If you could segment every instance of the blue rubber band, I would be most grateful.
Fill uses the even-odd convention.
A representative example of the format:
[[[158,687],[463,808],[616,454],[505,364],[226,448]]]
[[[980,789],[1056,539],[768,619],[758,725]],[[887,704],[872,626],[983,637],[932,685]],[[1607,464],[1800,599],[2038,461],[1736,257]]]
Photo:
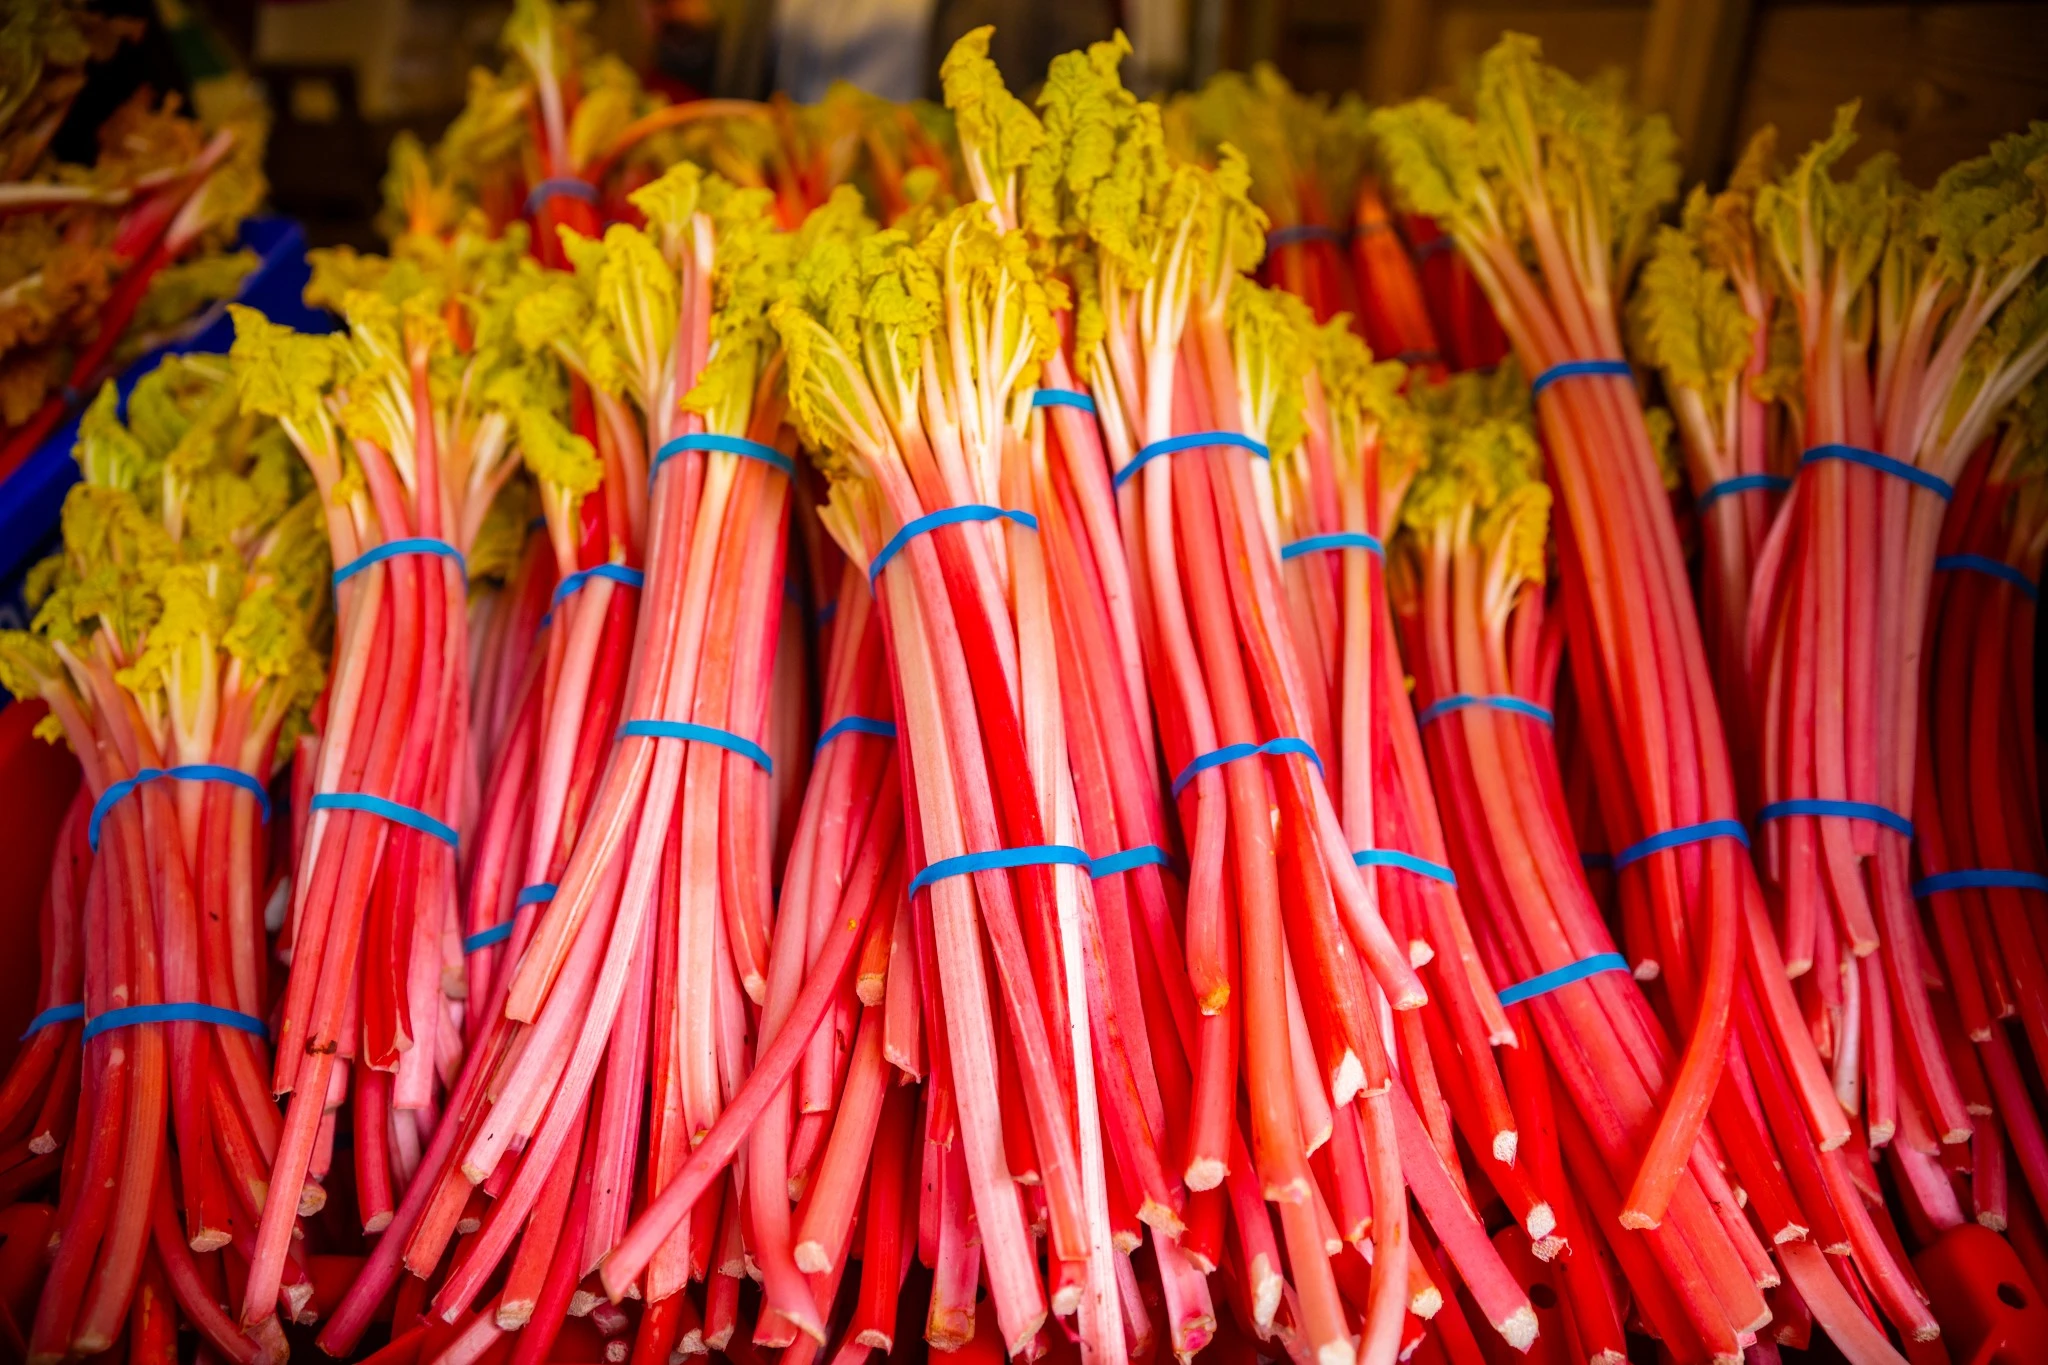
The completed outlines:
[[[309,810],[342,810],[375,815],[433,837],[453,849],[459,847],[459,834],[452,826],[413,807],[365,793],[349,792],[328,792],[315,794],[309,803]]]
[[[1289,225],[1271,230],[1266,235],[1267,252],[1283,247],[1314,241],[1341,243],[1347,234],[1329,225],[1304,223]]]
[[[1241,433],[1222,431],[1210,431],[1172,437],[1151,443],[1141,448],[1132,460],[1114,473],[1112,480],[1113,491],[1120,490],[1142,467],[1153,459],[1192,449],[1213,448],[1236,448],[1246,450],[1257,458],[1270,460],[1270,450],[1265,444]]]
[[[1457,885],[1454,871],[1449,866],[1396,850],[1384,849],[1369,849],[1352,853],[1354,864],[1359,867],[1393,867],[1453,887]]]
[[[1167,851],[1156,845],[1149,844],[1122,850],[1090,861],[1091,879],[1098,880],[1145,866],[1170,867],[1171,860]]]
[[[654,719],[639,719],[626,721],[617,732],[618,737],[640,737],[660,739],[676,739],[710,744],[750,760],[772,776],[772,758],[762,746],[733,732],[695,723]]]
[[[1603,852],[1586,852],[1580,854],[1581,869],[1589,871],[1612,871],[1615,865],[1613,855]]]
[[[537,883],[522,888],[515,899],[515,908],[522,908],[528,905],[551,902],[558,895],[558,887],[552,883]]]
[[[1504,1007],[1538,997],[1597,974],[1613,971],[1626,973],[1630,970],[1623,955],[1611,952],[1594,955],[1515,984],[1499,992],[1498,1000]]]
[[[618,563],[604,563],[591,568],[573,572],[562,579],[552,597],[550,607],[540,621],[544,627],[550,624],[556,607],[569,596],[582,589],[591,579],[600,578],[615,582],[630,588],[639,589],[644,586],[645,576],[642,571]]]
[[[1294,737],[1282,737],[1259,744],[1239,743],[1226,746],[1195,757],[1176,777],[1170,790],[1176,798],[1190,781],[1206,770],[1251,757],[1293,754],[1304,756],[1322,771],[1320,758],[1305,740]]]
[[[545,515],[532,517],[527,524],[526,529],[529,534],[535,532],[544,530],[548,527]]]
[[[223,783],[237,787],[254,795],[259,803],[261,820],[267,825],[271,817],[271,803],[264,785],[254,777],[231,767],[209,764],[180,765],[167,769],[144,767],[130,778],[112,783],[93,805],[88,824],[89,846],[97,852],[102,822],[113,807],[143,784],[164,779]]]
[[[823,750],[828,743],[843,734],[858,734],[890,739],[897,738],[897,727],[890,721],[854,715],[849,715],[832,724],[821,734],[814,747],[814,755]]]
[[[2014,566],[1999,560],[1976,554],[1956,554],[1937,557],[1934,563],[1935,571],[1964,571],[1980,573],[2012,584],[2031,602],[2038,601],[2038,586],[2025,572]]]
[[[1425,726],[1446,715],[1469,708],[1481,708],[1499,710],[1529,717],[1547,726],[1555,726],[1555,716],[1550,710],[1535,703],[1510,695],[1485,695],[1455,694],[1428,705],[1417,716],[1418,725]]]
[[[1836,817],[1858,819],[1876,823],[1910,838],[1913,832],[1912,822],[1904,816],[1876,804],[1852,801],[1810,798],[1788,800],[1767,804],[1756,814],[1759,823],[1785,818],[1801,816]]]
[[[142,1024],[183,1022],[208,1023],[231,1028],[268,1039],[267,1025],[262,1019],[235,1010],[194,1002],[178,1002],[129,1006],[109,1011],[87,1020],[82,1033],[82,1041],[89,1041],[108,1031]]]
[[[1308,536],[1281,546],[1280,558],[1285,561],[1316,552],[1361,549],[1375,556],[1384,557],[1384,545],[1377,537],[1361,532],[1340,532]]]
[[[1013,869],[1034,866],[1067,865],[1089,868],[1093,865],[1085,850],[1065,845],[1041,845],[966,854],[939,860],[919,871],[909,883],[906,894],[912,895],[938,881],[982,871]]]
[[[650,469],[650,481],[662,464],[675,455],[689,451],[723,453],[764,463],[793,478],[796,472],[795,463],[775,447],[739,437],[714,433],[694,433],[673,438],[659,447]]]
[[[414,555],[433,555],[453,560],[466,579],[466,559],[456,547],[442,540],[425,537],[410,537],[392,540],[372,548],[332,573],[332,583],[337,588],[347,580],[380,562],[396,557]]]
[[[1715,483],[1698,495],[1695,505],[1697,511],[1703,512],[1713,503],[1724,497],[1759,490],[1781,492],[1790,488],[1791,480],[1783,476],[1770,474],[1751,474],[1732,477]]]
[[[515,919],[506,919],[462,939],[462,950],[465,956],[508,940],[515,926]]]
[[[1433,256],[1452,249],[1456,242],[1450,234],[1441,234],[1415,244],[1410,249],[1410,256],[1419,262]]]
[[[1832,460],[1839,460],[1878,470],[1932,492],[1945,501],[1952,498],[1953,488],[1947,481],[1907,463],[1874,451],[1839,443],[1831,443],[1808,449],[1801,456],[1800,467]]]
[[[1738,820],[1714,820],[1668,830],[1648,837],[1611,854],[1611,867],[1617,871],[1658,852],[1721,838],[1732,838],[1747,848],[1749,844],[1747,832]]]
[[[815,625],[821,628],[833,621],[836,617],[838,606],[837,600],[832,600],[825,603],[818,608],[815,615]]]
[[[1092,414],[1098,410],[1092,395],[1076,390],[1053,388],[1041,388],[1034,393],[1032,404],[1033,408],[1072,407]]]
[[[1977,889],[2012,889],[2048,892],[2048,876],[2015,869],[1971,869],[1931,875],[1913,884],[1911,893],[1917,898],[1924,898],[1938,893]]]
[[[868,575],[872,586],[889,563],[909,542],[918,536],[946,526],[971,523],[984,523],[1002,518],[1034,531],[1038,529],[1037,519],[1031,513],[1014,509],[1006,509],[986,504],[968,504],[942,509],[913,519],[904,525],[886,544],[869,564]]]
[[[30,1020],[20,1039],[25,1040],[46,1028],[59,1023],[83,1019],[85,1008],[83,1002],[72,1002],[51,1007],[39,1013]]]
[[[1587,359],[1566,361],[1553,366],[1539,374],[1531,384],[1532,400],[1549,386],[1561,380],[1580,377],[1610,376],[1629,378],[1634,373],[1627,361],[1619,359]]]
[[[571,177],[551,177],[538,182],[530,191],[525,204],[525,210],[528,215],[536,213],[539,207],[549,199],[559,196],[571,197],[593,205],[598,202],[599,196],[597,188],[583,180]]]

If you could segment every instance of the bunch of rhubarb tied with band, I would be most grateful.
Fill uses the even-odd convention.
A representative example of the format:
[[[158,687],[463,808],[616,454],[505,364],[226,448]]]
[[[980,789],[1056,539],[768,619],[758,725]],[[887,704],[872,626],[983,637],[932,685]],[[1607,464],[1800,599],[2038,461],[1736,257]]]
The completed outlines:
[[[1742,1216],[1710,1129],[1680,1158],[1688,1165],[1666,1224],[1639,1234],[1622,1223],[1611,1154],[1635,1152],[1653,1130],[1672,1057],[1665,1026],[1631,978],[1586,885],[1564,809],[1550,705],[1563,642],[1562,621],[1546,612],[1544,589],[1549,496],[1518,375],[1509,369],[1494,383],[1454,377],[1433,417],[1432,459],[1403,504],[1404,621],[1430,757],[1452,836],[1451,861],[1481,914],[1478,936],[1514,1030],[1500,1054],[1523,1140],[1524,1170],[1555,1220],[1555,1243],[1530,1248],[1548,1268],[1563,1313],[1592,1359],[1626,1359],[1621,1323],[1630,1298],[1653,1333],[1682,1354],[1695,1340],[1725,1351],[1767,1309],[1757,1281],[1769,1275],[1768,1250]],[[1619,1266],[1629,1297],[1619,1297],[1602,1257]]]
[[[1797,370],[1789,353],[1794,319],[1759,241],[1754,212],[1757,194],[1775,171],[1776,130],[1767,128],[1754,137],[1723,191],[1711,195],[1699,185],[1687,199],[1679,225],[1659,228],[1628,307],[1633,350],[1659,371],[1681,444],[1701,540],[1700,613],[1738,780],[1752,803],[1757,739],[1749,664],[1750,586],[1795,457]]]
[[[137,385],[123,422],[110,384],[87,412],[76,453],[83,478],[64,503],[62,551],[33,572],[34,629],[0,636],[7,690],[49,702],[46,734],[67,740],[82,762],[91,806],[68,832],[91,856],[53,889],[54,951],[70,960],[69,998],[46,998],[23,1059],[55,1057],[54,1094],[76,1104],[76,1115],[36,1126],[61,1166],[48,1272],[25,1348],[28,1360],[49,1361],[106,1353],[126,1332],[130,1359],[160,1359],[183,1319],[223,1360],[282,1360],[286,1344],[274,1318],[249,1337],[220,1306],[222,1285],[245,1277],[281,1124],[265,1083],[270,994],[263,920],[272,758],[325,683],[326,560],[311,483],[274,423],[239,415],[235,365],[220,356],[169,361]],[[313,1293],[305,1260],[294,1251],[267,1304],[296,1318]]]
[[[2039,382],[1969,462],[1943,525],[1927,624],[1926,671],[1915,799],[1915,843],[1921,875],[1913,887],[1950,990],[1934,1000],[1945,1046],[1973,1119],[1966,1193],[1948,1175],[1952,1150],[1926,1155],[1902,1142],[1896,1150],[1912,1176],[1911,1191],[1931,1224],[1943,1228],[1971,1219],[1998,1230],[2032,1221],[2048,1203],[2048,1139],[2024,1078],[2026,1061],[2048,1055],[2048,996],[2045,992],[2037,906],[2048,889],[2048,849],[2043,848],[2034,683],[2037,587],[2048,538],[2044,386]]]
[[[499,270],[487,251],[470,279],[452,281],[411,263],[329,262],[318,283],[348,319],[345,336],[298,335],[238,308],[235,349],[243,409],[277,420],[315,478],[335,567],[337,660],[308,791],[306,827],[281,949],[291,966],[278,1025],[275,1091],[290,1096],[242,1307],[247,1324],[268,1318],[298,1217],[320,1209],[339,1122],[354,1123],[357,1199],[365,1224],[377,1227],[413,1168],[462,1060],[458,851],[476,801],[469,731],[466,559],[500,490],[517,468],[520,432],[559,434],[561,384],[540,382],[512,339],[506,283],[520,258],[517,246],[497,246]]]
[[[1956,481],[2007,405],[2048,366],[2048,325],[2041,266],[2048,249],[2048,128],[2040,125],[1952,168],[1926,193],[1904,184],[1883,156],[1840,178],[1835,168],[1854,141],[1852,105],[1788,173],[1758,193],[1754,220],[1777,279],[1798,320],[1802,354],[1801,446],[1797,475],[1757,570],[1749,626],[1749,673],[1760,720],[1758,788],[1768,832],[1763,865],[1784,900],[1780,936],[1843,1107],[1860,1116],[1873,1149],[1896,1139],[1929,1156],[1972,1135],[1967,1100],[1941,1041],[1910,872],[1920,695],[1936,659],[1921,653],[1940,535]]]
[[[547,302],[556,317],[584,309],[576,353],[605,358],[632,444],[657,439],[647,509],[647,566],[621,705],[605,698],[588,653],[555,664],[548,748],[601,744],[585,812],[572,823],[552,783],[536,794],[527,869],[484,1024],[412,1185],[322,1340],[346,1351],[401,1270],[433,1283],[431,1314],[459,1328],[452,1351],[478,1350],[531,1323],[514,1345],[515,1359],[543,1359],[564,1317],[582,1282],[620,1235],[640,1188],[652,1199],[749,1070],[748,1002],[764,990],[772,811],[765,799],[767,675],[780,603],[791,461],[772,441],[782,428],[775,347],[758,308],[792,252],[817,240],[788,241],[762,223],[762,199],[683,166],[638,194],[650,229],[613,228],[601,243],[570,241],[587,295]],[[657,1306],[705,1271],[717,1225],[715,1208],[655,1261],[640,1296]],[[630,585],[596,576],[564,592],[555,624],[585,642],[615,629],[602,593]],[[479,1223],[443,1262],[460,1225]],[[641,471],[607,465],[608,484]],[[572,687],[586,690],[578,707],[560,701]]]
[[[1359,873],[1319,767],[1333,741],[1319,732],[1281,586],[1272,484],[1258,459],[1297,440],[1305,355],[1279,302],[1239,275],[1260,253],[1263,218],[1247,200],[1244,161],[1225,147],[1214,170],[1168,165],[1156,114],[1116,86],[1113,53],[1103,53],[1105,129],[1076,147],[1056,173],[1077,233],[1094,255],[1086,294],[1101,311],[1101,360],[1093,379],[1116,491],[1153,707],[1189,844],[1183,966],[1194,1003],[1188,1130],[1180,1165],[1192,1202],[1223,1188],[1233,1237],[1220,1251],[1235,1309],[1249,1328],[1329,1359],[1353,1350],[1346,1300],[1367,1320],[1368,1354],[1377,1360],[1397,1349],[1409,1292],[1400,1257],[1400,1188],[1380,990],[1396,1010],[1421,1006],[1425,993]],[[1367,1289],[1342,1257],[1332,1261],[1310,1163],[1341,1119],[1360,1141],[1376,1209],[1386,1210],[1389,1263]],[[1285,1281],[1268,1200],[1277,1203],[1293,1284]]]
[[[1489,292],[1534,392],[1561,529],[1558,542],[1574,695],[1595,766],[1604,830],[1616,844],[1623,936],[1639,977],[1658,976],[1657,1008],[1684,1051],[1663,1092],[1654,1133],[1602,1155],[1631,1179],[1618,1213],[1624,1226],[1647,1230],[1673,1226],[1687,1243],[1718,1247],[1714,1264],[1728,1268],[1741,1249],[1714,1214],[1695,1215],[1688,1160],[1708,1113],[1776,1254],[1773,1266],[1730,1268],[1688,1300],[1696,1316],[1718,1324],[1702,1342],[1730,1354],[1769,1320],[1754,1293],[1787,1274],[1805,1305],[1853,1359],[1891,1359],[1890,1347],[1836,1275],[1854,1275],[1905,1333],[1924,1340],[1938,1331],[1885,1234],[1885,1215],[1862,1152],[1841,1150],[1851,1131],[1795,997],[1751,862],[1710,671],[1662,479],[1620,344],[1616,305],[1658,207],[1676,187],[1667,128],[1626,113],[1613,92],[1580,85],[1541,63],[1532,40],[1510,35],[1482,61],[1473,122],[1429,100],[1377,115],[1395,185],[1413,207],[1440,220]],[[1852,1261],[1834,1262],[1821,1249],[1850,1248]]]
[[[825,522],[850,558],[865,565],[885,623],[898,708],[912,913],[931,944],[928,1116],[939,1109],[948,1187],[937,1213],[939,1294],[971,1312],[977,1260],[986,1275],[1003,1347],[1024,1352],[1046,1326],[1047,1310],[1076,1315],[1084,1348],[1114,1360],[1124,1354],[1093,1070],[1074,1061],[1093,1056],[1080,928],[1090,890],[1064,736],[1048,578],[1038,532],[1025,426],[1040,365],[1056,339],[1047,296],[1017,233],[1005,234],[979,202],[938,218],[916,236],[892,228],[805,270],[774,313],[789,354],[792,405],[833,481]],[[1048,1242],[1042,1269],[1021,1178],[1032,1179]],[[771,1281],[767,1301],[787,1315]]]
[[[1431,1006],[1392,1015],[1403,1083],[1394,1097],[1403,1170],[1438,1247],[1418,1239],[1410,1309],[1463,1313],[1435,1259],[1439,1247],[1493,1328],[1511,1336],[1534,1325],[1516,1314],[1527,1300],[1483,1230],[1473,1192],[1495,1191],[1511,1212],[1527,1256],[1550,1261],[1568,1246],[1548,1180],[1549,1126],[1519,1117],[1492,1048],[1514,1037],[1465,914],[1388,609],[1384,563],[1386,529],[1410,493],[1423,447],[1424,422],[1399,394],[1408,376],[1397,362],[1375,364],[1357,339],[1337,323],[1301,331],[1316,361],[1308,377],[1304,442],[1275,470],[1284,539],[1281,550],[1295,623],[1319,716],[1334,740],[1331,781],[1356,863],[1376,887],[1383,916],[1430,989]],[[1480,1156],[1476,1185],[1465,1174],[1457,1137]],[[1341,1146],[1331,1158],[1341,1208],[1347,1192]],[[1411,1317],[1403,1345],[1423,1328]],[[1468,381],[1452,392],[1476,392]]]

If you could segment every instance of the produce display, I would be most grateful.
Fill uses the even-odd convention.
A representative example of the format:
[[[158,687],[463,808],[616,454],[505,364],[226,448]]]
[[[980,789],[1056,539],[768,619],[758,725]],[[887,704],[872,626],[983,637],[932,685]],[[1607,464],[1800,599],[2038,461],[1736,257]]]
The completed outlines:
[[[1317,100],[1262,69],[1159,104],[1124,88],[1122,37],[1056,58],[1028,99],[1008,89],[979,28],[943,60],[943,104],[662,102],[592,41],[583,8],[522,0],[444,140],[393,147],[383,254],[317,250],[307,296],[339,329],[305,336],[239,307],[229,354],[177,358],[86,401],[59,552],[29,575],[30,629],[0,633],[0,678],[82,762],[41,905],[38,1013],[0,1082],[0,1340],[22,1360],[478,1363],[1027,1359],[1769,1363],[1822,1349],[1860,1365],[1952,1358],[1915,1257],[1974,1222],[2048,1284],[2048,943],[2032,620],[2048,537],[2048,123],[1915,188],[1881,155],[1851,165],[1856,109],[1796,158],[1768,133],[1683,205],[1670,130],[1509,34],[1481,60],[1467,106]],[[108,249],[107,286],[133,303],[221,221],[252,133],[224,126],[170,171],[132,149],[184,123],[139,105],[117,114],[103,169],[20,183],[4,228]],[[29,47],[42,72],[0,105],[16,177],[115,26],[59,4]],[[93,333],[21,332],[57,388],[95,384],[128,319],[113,300]]]

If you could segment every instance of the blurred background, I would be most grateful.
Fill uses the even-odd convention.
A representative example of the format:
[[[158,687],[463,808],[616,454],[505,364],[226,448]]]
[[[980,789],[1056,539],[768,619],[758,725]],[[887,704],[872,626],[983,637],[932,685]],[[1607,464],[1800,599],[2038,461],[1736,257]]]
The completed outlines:
[[[1269,62],[1305,91],[1357,91],[1376,103],[1457,87],[1480,52],[1508,28],[1539,36],[1548,57],[1578,76],[1619,68],[1641,103],[1672,115],[1692,179],[1719,176],[1751,130],[1774,122],[1792,147],[1822,133],[1835,105],[1858,94],[1866,100],[1857,155],[1890,149],[1919,182],[2030,119],[2048,116],[2048,3],[1846,3],[1842,0],[1005,0],[594,0],[596,35],[665,93],[815,99],[838,77],[895,100],[937,92],[936,59],[959,34],[984,22],[998,25],[993,53],[1014,89],[1035,85],[1051,56],[1123,27],[1135,47],[1125,78],[1149,92],[1190,86],[1217,70]],[[108,108],[124,82],[152,79],[161,89],[226,60],[254,71],[276,111],[267,164],[275,210],[305,221],[312,244],[376,244],[371,225],[390,138],[405,128],[432,138],[461,106],[471,66],[492,63],[507,0],[117,0],[106,7],[164,20],[98,78]]]

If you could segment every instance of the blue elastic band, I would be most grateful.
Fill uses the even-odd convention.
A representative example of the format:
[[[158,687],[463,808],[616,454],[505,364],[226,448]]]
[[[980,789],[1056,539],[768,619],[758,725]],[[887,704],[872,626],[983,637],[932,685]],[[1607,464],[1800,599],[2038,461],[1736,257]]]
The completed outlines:
[[[985,504],[968,504],[944,509],[915,518],[905,524],[886,544],[870,563],[868,574],[872,586],[888,563],[912,540],[918,536],[946,526],[970,523],[984,523],[1002,518],[1034,531],[1038,529],[1037,518],[1028,512]]]
[[[918,872],[909,883],[906,894],[912,895],[938,881],[982,871],[1012,869],[1033,866],[1064,865],[1092,868],[1092,863],[1086,852],[1076,847],[1063,845],[1042,845],[967,854],[939,860]]]
[[[642,571],[622,564],[604,563],[591,568],[573,572],[562,579],[552,597],[550,607],[541,620],[542,627],[550,624],[556,607],[569,596],[583,588],[593,578],[606,579],[636,590],[644,586],[645,576]]]
[[[618,737],[640,737],[662,739],[676,739],[710,744],[750,760],[772,776],[772,758],[762,746],[733,732],[696,723],[651,719],[639,719],[626,721],[617,732]]]
[[[1293,737],[1282,737],[1260,744],[1240,743],[1228,745],[1198,756],[1187,765],[1174,780],[1171,790],[1176,798],[1187,784],[1203,771],[1250,757],[1296,754],[1306,757],[1321,771],[1320,758],[1305,740]]]
[[[1800,460],[1801,468],[1833,459],[1865,466],[1901,479],[1932,492],[1945,501],[1951,499],[1954,490],[1947,481],[1914,466],[1880,453],[1849,445],[1836,443],[1820,445],[1805,451]]]
[[[1732,838],[1747,848],[1749,844],[1747,832],[1739,821],[1731,820],[1715,820],[1677,828],[1647,837],[1612,854],[1611,867],[1617,871],[1658,852],[1720,838]]]
[[[1905,817],[1876,804],[1852,801],[1811,798],[1788,800],[1767,804],[1756,814],[1759,823],[1790,817],[1805,816],[1838,817],[1864,820],[1878,824],[1910,838],[1914,830],[1911,821]]]
[[[1530,701],[1510,695],[1484,695],[1456,694],[1440,700],[1424,708],[1417,716],[1418,725],[1425,726],[1446,715],[1470,708],[1481,708],[1499,710],[1529,717],[1547,726],[1554,726],[1555,718],[1550,710]]]
[[[1594,955],[1515,984],[1499,992],[1498,999],[1503,1006],[1516,1004],[1554,991],[1564,986],[1603,972],[1616,971],[1626,973],[1630,970],[1623,955],[1611,952]]]
[[[1359,867],[1393,867],[1453,887],[1457,885],[1454,871],[1449,866],[1424,859],[1408,853],[1386,849],[1369,849],[1352,853],[1354,864]]]
[[[1384,545],[1378,538],[1363,532],[1339,532],[1310,536],[1284,544],[1279,555],[1284,562],[1314,552],[1362,549],[1375,556],[1384,557]]]
[[[181,1002],[130,1006],[111,1010],[86,1021],[81,1040],[87,1041],[112,1030],[141,1024],[183,1022],[209,1023],[231,1028],[263,1038],[268,1038],[267,1024],[260,1018],[226,1008],[193,1002]]]
[[[1032,404],[1033,408],[1070,407],[1093,413],[1097,411],[1097,404],[1091,395],[1077,390],[1054,388],[1041,388],[1034,393]]]
[[[462,941],[462,951],[466,956],[509,939],[513,931],[515,920],[507,919],[471,935],[464,937]]]
[[[1285,226],[1269,231],[1266,236],[1267,251],[1271,251],[1281,247],[1313,241],[1342,242],[1346,234],[1328,225],[1303,223]]]
[[[1764,490],[1781,492],[1790,488],[1791,480],[1783,476],[1770,474],[1750,474],[1732,477],[1715,483],[1698,495],[1695,505],[1697,511],[1704,512],[1711,504],[1724,497],[1752,491]]]
[[[741,437],[712,433],[694,433],[673,438],[659,447],[650,470],[650,481],[663,462],[678,454],[691,451],[724,453],[764,463],[793,478],[796,472],[794,462],[775,447]]]
[[[1448,234],[1440,235],[1417,243],[1411,247],[1410,253],[1413,258],[1420,261],[1453,248],[1455,244],[1454,238]]]
[[[1912,893],[1917,899],[1940,893],[1976,889],[2015,889],[2048,892],[2048,876],[2014,869],[1972,869],[1931,875],[1913,884]]]
[[[546,903],[552,901],[558,893],[558,887],[552,883],[539,883],[523,887],[515,899],[515,909],[534,904]]]
[[[571,197],[590,204],[597,204],[599,196],[596,187],[583,180],[569,177],[555,177],[542,180],[530,189],[525,206],[526,213],[531,216],[548,199],[559,196]]]
[[[849,715],[832,724],[820,736],[814,748],[814,755],[825,748],[828,743],[843,734],[859,734],[891,739],[897,737],[897,727],[891,721],[853,715]]]
[[[1089,864],[1091,879],[1098,880],[1145,866],[1170,867],[1171,861],[1167,851],[1156,845],[1143,845],[1119,851],[1093,860]]]
[[[838,607],[837,600],[832,600],[825,603],[818,608],[815,617],[815,625],[820,628],[828,624],[836,618]]]
[[[547,526],[547,518],[543,515],[531,518],[527,524],[526,529],[529,534],[534,532],[546,530]]]
[[[102,821],[113,807],[142,784],[163,779],[225,783],[253,794],[259,803],[261,819],[267,825],[271,816],[271,803],[264,785],[253,776],[227,766],[212,764],[177,765],[168,769],[142,768],[132,777],[111,784],[96,801],[89,817],[88,830],[89,847],[97,851]]]
[[[1976,554],[1956,554],[1937,557],[1934,563],[1935,571],[1968,571],[1990,576],[2012,584],[2031,602],[2038,600],[2038,588],[2034,581],[2017,567],[1996,559]]]
[[[30,1020],[25,1031],[20,1037],[24,1040],[54,1024],[82,1019],[84,1015],[84,1002],[73,1002],[52,1007],[39,1013]]]
[[[1585,852],[1580,855],[1581,868],[1588,871],[1600,870],[1611,871],[1615,865],[1613,856],[1604,852]]]
[[[1568,378],[1601,376],[1632,377],[1632,370],[1627,361],[1619,359],[1589,359],[1562,362],[1549,368],[1537,376],[1531,385],[1532,400],[1552,384]]]
[[[1167,438],[1142,447],[1133,459],[1114,473],[1112,480],[1113,491],[1119,490],[1146,464],[1156,458],[1194,449],[1222,447],[1243,449],[1260,459],[1270,459],[1270,450],[1265,444],[1241,433],[1220,431],[1194,433]]]
[[[466,578],[466,562],[461,552],[453,545],[441,540],[427,537],[410,537],[393,540],[372,548],[332,573],[332,583],[336,587],[377,563],[396,557],[414,555],[431,555],[452,559]]]
[[[350,811],[375,815],[428,835],[448,845],[451,849],[459,847],[459,834],[453,827],[415,808],[390,800],[365,793],[345,792],[330,792],[315,794],[308,805],[311,811],[330,810]]]

